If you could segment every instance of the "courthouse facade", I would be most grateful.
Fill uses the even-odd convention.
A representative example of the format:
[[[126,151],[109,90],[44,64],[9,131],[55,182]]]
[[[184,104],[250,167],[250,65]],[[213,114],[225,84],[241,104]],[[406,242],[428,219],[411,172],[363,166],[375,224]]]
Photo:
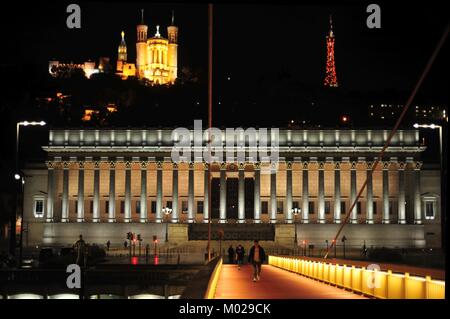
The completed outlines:
[[[247,158],[242,162],[221,162],[205,163],[201,157],[174,164],[171,157],[174,143],[171,129],[82,129],[50,130],[48,145],[43,147],[48,155],[47,163],[29,164],[25,170],[24,222],[26,229],[25,244],[66,244],[72,242],[80,232],[91,242],[103,243],[109,240],[114,243],[122,243],[127,231],[165,237],[164,223],[183,225],[187,231],[189,223],[205,223],[211,217],[213,223],[252,225],[256,223],[270,223],[279,229],[280,225],[296,225],[299,237],[311,242],[329,240],[344,218],[370,171],[389,133],[384,130],[279,130],[279,162],[276,169],[268,173],[260,159]],[[421,161],[421,154],[426,148],[421,142],[418,130],[403,130],[396,134],[384,157],[368,180],[366,188],[351,213],[347,228],[351,237],[372,246],[440,247],[440,168]],[[237,139],[246,139],[244,134]],[[207,191],[211,182],[211,193]]]

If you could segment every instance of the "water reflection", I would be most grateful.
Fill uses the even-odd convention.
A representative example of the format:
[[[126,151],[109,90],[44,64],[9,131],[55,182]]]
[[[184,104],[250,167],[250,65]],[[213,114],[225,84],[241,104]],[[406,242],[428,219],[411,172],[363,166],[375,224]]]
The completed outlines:
[[[202,254],[182,254],[180,255],[152,255],[147,257],[143,256],[132,256],[131,258],[128,256],[111,256],[106,259],[102,264],[120,264],[143,265],[174,265],[178,264],[183,265],[199,265],[203,264],[204,260]]]

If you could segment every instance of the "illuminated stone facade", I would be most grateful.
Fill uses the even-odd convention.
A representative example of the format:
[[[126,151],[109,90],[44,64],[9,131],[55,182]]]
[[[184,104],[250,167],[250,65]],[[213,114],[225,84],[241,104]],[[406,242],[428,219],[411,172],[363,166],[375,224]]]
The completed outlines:
[[[141,79],[147,79],[152,85],[173,84],[177,77],[177,60],[178,38],[178,29],[174,24],[174,18],[172,14],[172,24],[167,27],[168,38],[164,38],[159,31],[159,25],[156,26],[156,33],[152,38],[147,38],[148,26],[144,24],[143,11],[141,22],[137,27],[136,60],[136,64],[127,63],[127,48],[124,38],[124,34],[122,31],[122,39],[118,49],[117,72],[124,80],[130,76],[135,76]]]
[[[26,169],[25,204],[25,222],[29,224],[31,243],[42,241],[57,243],[56,234],[74,232],[71,238],[76,239],[76,233],[85,229],[96,236],[108,229],[120,229],[120,240],[130,227],[152,229],[167,221],[173,224],[204,223],[211,217],[214,223],[229,223],[246,224],[250,228],[252,223],[296,224],[306,236],[330,238],[333,229],[342,222],[382,147],[388,132],[379,130],[280,130],[280,163],[275,174],[263,173],[260,161],[246,161],[242,163],[211,163],[211,179],[208,178],[209,166],[200,159],[193,162],[172,163],[170,155],[173,145],[171,130],[54,130],[50,132],[49,145],[43,148],[48,154],[47,167],[40,165]],[[372,245],[419,247],[440,245],[440,169],[420,162],[420,155],[426,147],[420,144],[419,130],[398,131],[387,151],[386,156],[376,169],[360,200],[351,213],[349,221],[351,230]],[[171,206],[172,211],[168,221],[162,210]],[[208,193],[208,180],[211,182],[211,199]],[[36,211],[36,205],[40,200],[43,206]],[[392,238],[384,236],[392,232]]]
[[[164,38],[159,31],[159,26],[156,26],[156,32],[154,36],[150,38],[147,38],[147,34],[148,26],[144,24],[143,19],[137,27],[136,60],[136,75],[140,78],[146,78],[153,84],[157,85],[164,84],[173,84],[177,77],[177,60],[178,38],[178,28],[174,24],[174,18],[172,14],[172,24],[166,28],[168,37]]]
[[[90,78],[92,74],[100,72],[98,71],[100,70],[96,68],[95,62],[91,61],[85,61],[87,62],[76,64],[78,63],[66,63],[55,60],[51,60],[53,61],[49,61],[49,74],[53,76],[56,76],[56,71],[58,68],[79,69],[83,70],[87,78]]]

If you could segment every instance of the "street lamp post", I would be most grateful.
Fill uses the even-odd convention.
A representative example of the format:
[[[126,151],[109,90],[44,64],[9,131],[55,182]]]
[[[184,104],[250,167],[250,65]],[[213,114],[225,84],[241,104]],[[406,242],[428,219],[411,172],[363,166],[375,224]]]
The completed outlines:
[[[20,194],[22,195],[20,198],[21,202],[20,207],[20,228],[19,257],[19,266],[20,268],[22,264],[23,254],[23,231],[24,223],[23,204],[24,185],[25,183],[24,176],[21,176],[20,181]],[[15,211],[17,216],[17,208]],[[17,204],[17,199],[16,202]]]
[[[137,256],[141,257],[141,245],[142,239],[141,234],[138,234],[137,237],[139,248],[139,255]]]
[[[337,252],[337,247],[336,240],[334,239],[332,240],[332,244],[334,247],[334,257],[336,260]]]
[[[345,241],[348,239],[344,236],[346,235],[344,235],[341,240],[343,243],[343,256],[344,260],[346,258],[345,243]]]
[[[169,217],[172,212],[172,209],[168,207],[164,207],[162,210],[162,213],[163,211],[166,226],[165,239],[166,244],[168,241],[168,228],[169,220],[168,215]]]
[[[445,184],[447,182],[446,171],[446,167],[444,169],[444,165],[446,166],[446,161],[444,160],[443,143],[443,126],[434,124],[420,124],[416,123],[412,126],[417,129],[420,128],[435,129],[439,129],[439,151],[440,173],[440,190],[441,212],[441,224],[442,234],[441,238],[442,248],[445,248],[445,244],[446,240],[445,241],[446,223],[446,194],[443,193]]]
[[[16,123],[16,130],[15,165],[15,169],[14,178],[16,182],[20,183],[16,190],[15,206],[14,215],[14,223],[12,218],[11,220],[10,249],[12,254],[15,255],[16,245],[16,234],[15,230],[17,217],[17,211],[20,205],[20,236],[19,259],[19,268],[22,264],[23,228],[24,223],[23,204],[24,185],[25,183],[24,175],[21,171],[19,167],[19,152],[20,130],[20,126],[45,126],[47,122],[41,121],[21,121]],[[16,192],[20,192],[21,196],[21,204],[18,203],[19,197]]]
[[[218,231],[219,243],[219,256],[222,256],[222,241],[224,237],[224,231],[223,229],[219,229]]]
[[[297,216],[300,214],[301,210],[300,208],[295,207],[291,210],[294,216],[294,226],[295,236],[294,241],[296,249],[298,244],[297,227]]]
[[[154,249],[154,256],[158,255],[157,254],[157,245],[158,241],[157,236],[154,235],[153,237]]]

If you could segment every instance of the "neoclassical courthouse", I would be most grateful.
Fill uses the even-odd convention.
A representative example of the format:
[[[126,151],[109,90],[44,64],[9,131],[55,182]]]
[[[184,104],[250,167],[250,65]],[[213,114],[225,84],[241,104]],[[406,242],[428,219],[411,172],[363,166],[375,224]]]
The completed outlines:
[[[205,164],[201,159],[179,163],[172,163],[171,153],[174,143],[171,129],[71,129],[50,131],[48,145],[42,147],[49,155],[46,163],[29,163],[25,170],[24,224],[27,230],[24,236],[24,245],[64,245],[73,243],[81,233],[88,242],[104,244],[108,239],[114,244],[122,244],[128,231],[142,234],[145,242],[150,242],[153,235],[164,238],[167,224],[169,231],[169,242],[180,245],[190,240],[192,225],[203,225],[211,217],[214,225],[223,225],[225,231],[232,225],[245,231],[265,225],[274,229],[274,241],[291,248],[294,243],[294,226],[299,242],[305,240],[319,246],[332,239],[366,178],[389,133],[384,130],[279,130],[279,166],[274,174],[264,173],[258,161],[234,162]],[[361,246],[364,240],[368,246],[403,247],[440,247],[440,168],[420,161],[426,146],[421,143],[418,130],[402,130],[396,134],[382,161],[368,182],[343,231],[350,245]],[[164,208],[171,208],[171,214],[164,213]],[[211,193],[207,191],[211,182]]]

